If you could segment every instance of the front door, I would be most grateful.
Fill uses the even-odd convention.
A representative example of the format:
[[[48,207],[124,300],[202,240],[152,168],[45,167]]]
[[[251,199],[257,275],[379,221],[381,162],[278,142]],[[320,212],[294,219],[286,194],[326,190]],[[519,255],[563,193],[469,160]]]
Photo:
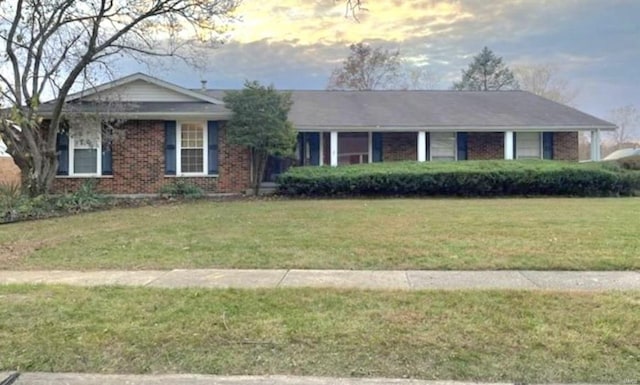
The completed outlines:
[[[288,170],[288,168],[292,166],[293,162],[291,158],[285,158],[273,156],[270,155],[267,160],[263,177],[263,182],[275,182],[278,175]]]

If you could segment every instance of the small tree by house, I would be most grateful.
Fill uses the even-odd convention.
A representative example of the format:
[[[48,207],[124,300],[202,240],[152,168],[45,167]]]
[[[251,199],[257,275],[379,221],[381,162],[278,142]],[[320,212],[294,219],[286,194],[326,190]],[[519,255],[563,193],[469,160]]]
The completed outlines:
[[[519,89],[519,85],[512,71],[503,63],[502,58],[495,55],[488,47],[484,47],[482,51],[477,55],[473,59],[466,70],[462,70],[462,78],[460,82],[454,82],[453,89],[458,90],[483,91],[514,90]]]
[[[293,154],[296,138],[296,133],[291,122],[288,121],[288,114],[292,105],[291,94],[286,92],[279,92],[271,85],[266,87],[255,81],[246,81],[243,89],[239,91],[228,91],[224,97],[225,104],[234,113],[227,124],[227,136],[229,143],[248,147],[250,151],[252,168],[252,178],[251,183],[254,193],[258,194],[268,158],[270,156],[288,156]]]

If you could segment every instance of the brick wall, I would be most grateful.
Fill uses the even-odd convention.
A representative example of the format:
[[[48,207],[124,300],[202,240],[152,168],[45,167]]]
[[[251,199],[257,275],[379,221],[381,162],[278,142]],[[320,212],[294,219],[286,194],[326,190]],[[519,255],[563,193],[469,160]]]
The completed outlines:
[[[11,184],[16,184],[20,183],[20,178],[21,174],[19,169],[14,163],[12,158],[7,156],[0,156],[0,184],[4,183]]]
[[[488,133],[468,133],[467,146],[468,144],[468,160],[481,160],[500,159],[504,159],[504,132],[490,132]]]
[[[391,161],[417,161],[417,132],[399,132],[397,133],[382,133],[382,147],[383,160],[384,162]]]
[[[219,160],[219,176],[187,177],[165,176],[164,145],[164,121],[130,121],[125,123],[122,133],[114,140],[112,149],[113,165],[113,176],[96,178],[98,190],[105,193],[118,194],[151,194],[158,193],[161,187],[176,180],[183,180],[198,186],[208,193],[219,192],[240,192],[249,187],[250,171],[249,152],[237,146],[229,145],[226,140],[226,129],[222,125],[218,132]],[[54,191],[59,192],[74,191],[89,178],[59,177],[54,182]]]
[[[553,144],[553,156],[554,160],[560,160],[579,161],[579,132],[558,132],[554,133]]]

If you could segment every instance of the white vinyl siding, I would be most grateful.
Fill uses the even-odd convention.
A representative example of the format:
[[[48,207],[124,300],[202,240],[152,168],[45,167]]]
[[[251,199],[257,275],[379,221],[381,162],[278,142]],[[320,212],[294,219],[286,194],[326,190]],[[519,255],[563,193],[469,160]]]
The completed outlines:
[[[129,102],[192,102],[197,100],[189,96],[142,80],[136,80],[136,81],[86,97],[86,100],[107,100]]]
[[[430,159],[433,161],[456,161],[456,134],[452,133],[432,132],[429,137],[430,141]]]
[[[516,132],[516,159],[542,159],[542,146],[541,133],[537,132]]]

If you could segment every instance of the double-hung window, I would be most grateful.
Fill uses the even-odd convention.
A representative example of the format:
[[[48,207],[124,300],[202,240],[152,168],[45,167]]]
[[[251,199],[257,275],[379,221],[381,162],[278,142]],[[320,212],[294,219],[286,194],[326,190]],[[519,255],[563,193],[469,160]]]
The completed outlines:
[[[542,159],[542,147],[541,132],[516,132],[516,159]]]
[[[207,154],[207,137],[204,122],[183,122],[178,125],[178,169],[180,174],[195,174],[206,174]]]
[[[57,138],[56,148],[58,156],[58,166],[57,175],[85,177],[108,175],[112,174],[111,140],[110,135],[103,139],[102,127],[97,124],[93,127],[71,128],[67,131],[58,133]]]
[[[456,132],[432,132],[429,137],[430,141],[430,157],[432,161],[456,161]]]
[[[165,121],[165,175],[191,176],[218,175],[218,121]]]
[[[89,130],[75,129],[71,131],[69,143],[70,147],[69,152],[70,160],[69,165],[69,175],[88,176],[101,175],[101,134],[99,128]]]

